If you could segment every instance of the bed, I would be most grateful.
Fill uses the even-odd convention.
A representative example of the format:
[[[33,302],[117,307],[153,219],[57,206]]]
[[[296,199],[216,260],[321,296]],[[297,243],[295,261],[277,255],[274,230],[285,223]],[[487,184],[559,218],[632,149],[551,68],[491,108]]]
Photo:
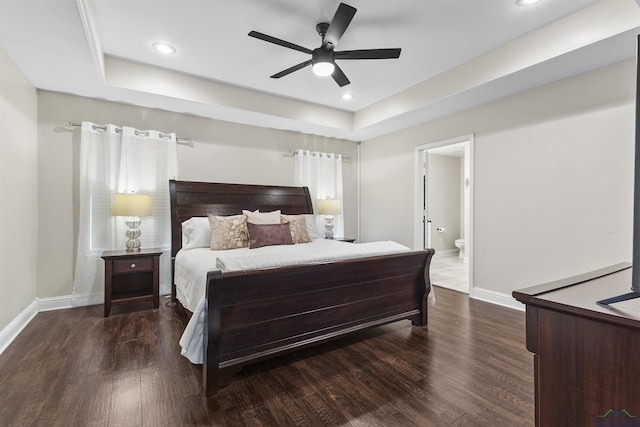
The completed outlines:
[[[417,326],[427,325],[428,298],[431,290],[429,268],[434,249],[414,251],[408,250],[401,252],[251,270],[223,272],[215,268],[207,273],[202,305],[204,325],[202,332],[203,389],[206,395],[211,395],[231,381],[232,376],[246,365],[330,340],[368,328],[407,319]],[[170,180],[172,255],[172,274],[175,279],[176,258],[182,247],[182,222],[195,217],[205,217],[209,214],[227,216],[240,214],[244,210],[266,212],[278,210],[287,215],[313,214],[312,200],[306,187],[271,186],[181,181]],[[181,306],[174,280],[172,299]],[[335,242],[339,245],[354,245],[350,243]]]

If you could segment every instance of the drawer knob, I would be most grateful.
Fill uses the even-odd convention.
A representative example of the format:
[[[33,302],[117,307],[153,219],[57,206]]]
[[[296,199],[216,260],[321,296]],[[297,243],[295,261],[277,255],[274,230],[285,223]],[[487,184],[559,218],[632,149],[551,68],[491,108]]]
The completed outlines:
[[[130,267],[133,269],[137,266],[136,265],[135,263],[132,263]]]

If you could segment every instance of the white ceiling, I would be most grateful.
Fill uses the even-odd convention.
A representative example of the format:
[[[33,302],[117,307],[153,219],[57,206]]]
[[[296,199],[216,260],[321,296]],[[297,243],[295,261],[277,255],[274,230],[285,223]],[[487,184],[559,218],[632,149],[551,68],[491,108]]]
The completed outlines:
[[[268,76],[307,59],[309,55],[246,36],[252,29],[312,49],[321,45],[315,24],[331,20],[340,1],[254,0],[215,1],[211,0],[0,0],[0,44],[35,87],[208,117],[355,140],[363,140],[546,83],[632,57],[640,22],[640,7],[632,0],[542,0],[538,5],[518,7],[513,0],[403,0],[395,2],[344,0],[359,10],[335,50],[402,47],[400,59],[347,61],[338,62],[352,83],[341,88],[330,78],[316,77],[308,67],[280,79],[272,79]],[[176,47],[177,53],[164,57],[152,50],[151,43],[164,40]],[[347,103],[340,96],[348,90],[355,98]]]

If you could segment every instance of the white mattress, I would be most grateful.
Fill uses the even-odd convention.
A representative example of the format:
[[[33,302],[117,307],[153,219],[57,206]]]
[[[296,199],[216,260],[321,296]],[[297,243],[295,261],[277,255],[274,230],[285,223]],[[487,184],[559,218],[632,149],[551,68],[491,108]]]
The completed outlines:
[[[348,243],[324,239],[315,239],[309,243],[292,245],[270,246],[253,249],[245,248],[221,251],[213,251],[207,248],[200,248],[178,251],[175,262],[175,280],[177,297],[184,307],[194,313],[181,338],[182,355],[188,358],[192,363],[201,364],[203,360],[203,341],[206,277],[208,272],[213,270],[230,271],[273,268],[289,265],[307,264],[353,258],[383,255],[411,251],[408,247],[392,241],[384,241],[358,244]],[[434,296],[430,294],[428,299],[431,306],[434,302]]]

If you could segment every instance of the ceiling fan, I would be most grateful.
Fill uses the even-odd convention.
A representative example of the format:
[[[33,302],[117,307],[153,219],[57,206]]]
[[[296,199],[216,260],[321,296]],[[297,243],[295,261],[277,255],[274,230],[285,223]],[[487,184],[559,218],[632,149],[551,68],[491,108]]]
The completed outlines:
[[[399,58],[401,52],[401,48],[352,50],[344,51],[333,51],[340,39],[345,32],[358,9],[341,2],[330,24],[323,22],[316,24],[316,30],[322,38],[321,46],[313,50],[255,31],[249,32],[249,36],[285,47],[303,52],[311,55],[311,59],[293,66],[271,76],[271,78],[277,79],[310,65],[316,75],[325,76],[331,75],[338,85],[342,87],[351,83],[340,67],[336,64],[335,60],[387,59]]]

